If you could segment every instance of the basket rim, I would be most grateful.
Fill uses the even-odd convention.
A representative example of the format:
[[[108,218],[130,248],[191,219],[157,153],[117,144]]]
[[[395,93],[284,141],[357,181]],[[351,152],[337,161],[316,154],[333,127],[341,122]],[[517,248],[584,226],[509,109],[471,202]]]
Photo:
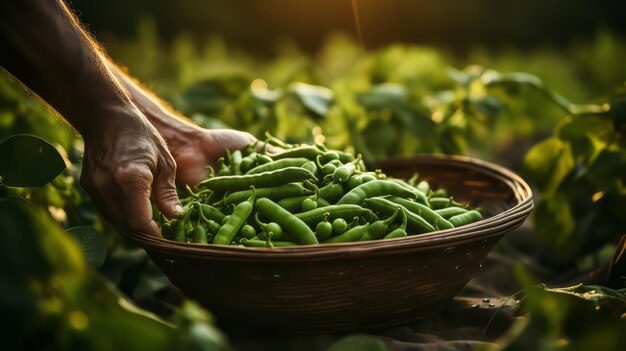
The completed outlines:
[[[388,254],[392,252],[418,251],[449,247],[479,240],[487,240],[495,236],[500,236],[522,224],[533,208],[532,191],[529,185],[518,175],[506,168],[489,162],[467,156],[432,154],[421,154],[415,156],[390,158],[380,162],[378,166],[389,168],[409,162],[452,165],[461,168],[478,171],[486,175],[501,180],[513,193],[518,203],[508,209],[491,217],[457,228],[410,236],[396,239],[317,245],[303,245],[295,247],[276,247],[272,249],[218,245],[208,245],[177,242],[139,232],[123,231],[123,235],[148,251],[156,251],[168,255],[229,260],[256,260],[269,258],[276,259],[326,259],[336,257]]]

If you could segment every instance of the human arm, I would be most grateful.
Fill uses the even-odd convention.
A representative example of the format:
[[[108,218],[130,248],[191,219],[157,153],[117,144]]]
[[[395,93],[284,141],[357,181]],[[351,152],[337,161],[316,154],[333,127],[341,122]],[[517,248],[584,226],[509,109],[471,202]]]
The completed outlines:
[[[208,176],[207,164],[214,164],[219,157],[224,155],[226,149],[234,150],[239,149],[256,140],[251,134],[239,131],[227,129],[218,129],[210,130],[199,127],[177,113],[170,107],[131,77],[109,59],[108,66],[113,73],[126,88],[132,100],[149,120],[164,138],[171,153],[177,164],[177,181],[182,184],[195,185]]]
[[[85,142],[85,150],[81,182],[100,211],[112,222],[121,228],[159,235],[158,228],[152,217],[150,199],[151,192],[159,208],[165,215],[174,216],[181,209],[174,185],[176,165],[162,138],[145,116],[132,102],[128,94],[107,65],[104,56],[98,46],[85,32],[61,0],[0,1],[0,66],[12,75],[51,106],[81,134]]]

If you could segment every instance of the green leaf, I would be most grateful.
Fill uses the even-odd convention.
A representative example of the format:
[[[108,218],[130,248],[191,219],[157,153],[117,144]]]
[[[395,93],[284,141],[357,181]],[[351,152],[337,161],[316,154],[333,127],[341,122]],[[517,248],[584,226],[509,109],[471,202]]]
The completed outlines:
[[[588,174],[590,180],[598,189],[606,191],[609,190],[616,190],[619,192],[626,184],[626,151],[613,151],[603,150],[589,167]]]
[[[355,335],[350,335],[343,338],[331,345],[326,351],[350,351],[354,350],[365,351],[386,351],[388,350],[387,346],[380,337],[364,334],[353,334]]]
[[[554,193],[568,173],[573,170],[575,165],[569,144],[564,142],[556,138],[552,137],[545,140],[535,145],[526,155],[524,161],[524,173],[533,179],[539,189],[549,195]]]
[[[572,246],[578,244],[569,240],[575,225],[575,220],[567,200],[563,195],[558,195],[540,202],[537,206],[534,213],[534,218],[537,234],[551,247],[557,251],[556,254],[559,255],[559,251],[562,251],[561,255],[568,255],[570,250],[576,250]]]
[[[376,108],[389,107],[406,101],[408,94],[405,88],[401,85],[390,83],[385,83],[374,86],[369,92],[359,94],[358,99],[360,103],[367,107],[374,107]]]
[[[333,91],[325,87],[307,84],[298,82],[292,85],[292,90],[304,105],[313,112],[321,116],[323,116],[327,114],[333,102]]]
[[[65,161],[53,145],[40,138],[30,135],[14,135],[0,142],[0,181],[8,186],[19,187],[37,187],[42,186],[56,178],[66,167]]]
[[[98,233],[92,226],[81,226],[68,229],[66,232],[74,237],[79,242],[87,262],[90,266],[97,267],[101,266],[105,261],[107,253],[107,248],[105,240],[102,234]]]

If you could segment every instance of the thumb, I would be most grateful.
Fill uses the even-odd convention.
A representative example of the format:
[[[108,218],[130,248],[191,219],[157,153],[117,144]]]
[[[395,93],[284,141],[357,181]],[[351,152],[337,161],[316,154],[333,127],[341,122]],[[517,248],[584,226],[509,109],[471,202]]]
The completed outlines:
[[[175,185],[174,173],[161,171],[155,178],[153,184],[153,195],[157,205],[161,212],[168,217],[171,218],[175,217],[178,213],[182,212],[182,208]]]

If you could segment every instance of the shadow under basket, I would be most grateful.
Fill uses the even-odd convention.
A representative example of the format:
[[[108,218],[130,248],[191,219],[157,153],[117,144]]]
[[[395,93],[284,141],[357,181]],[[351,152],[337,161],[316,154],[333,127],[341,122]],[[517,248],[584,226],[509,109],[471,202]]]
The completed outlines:
[[[531,189],[522,179],[507,169],[482,161],[466,157],[425,155],[413,157],[389,159],[377,165],[388,175],[408,179],[415,171],[434,188],[443,187],[459,201],[481,209],[484,217],[481,221],[453,229],[389,240],[276,248],[272,249],[178,243],[137,233],[124,233],[143,248],[168,278],[190,298],[199,301],[215,315],[220,324],[237,325],[239,330],[293,333],[349,332],[385,328],[409,323],[427,314],[456,295],[477,272],[489,251],[504,234],[521,225],[533,208]]]

